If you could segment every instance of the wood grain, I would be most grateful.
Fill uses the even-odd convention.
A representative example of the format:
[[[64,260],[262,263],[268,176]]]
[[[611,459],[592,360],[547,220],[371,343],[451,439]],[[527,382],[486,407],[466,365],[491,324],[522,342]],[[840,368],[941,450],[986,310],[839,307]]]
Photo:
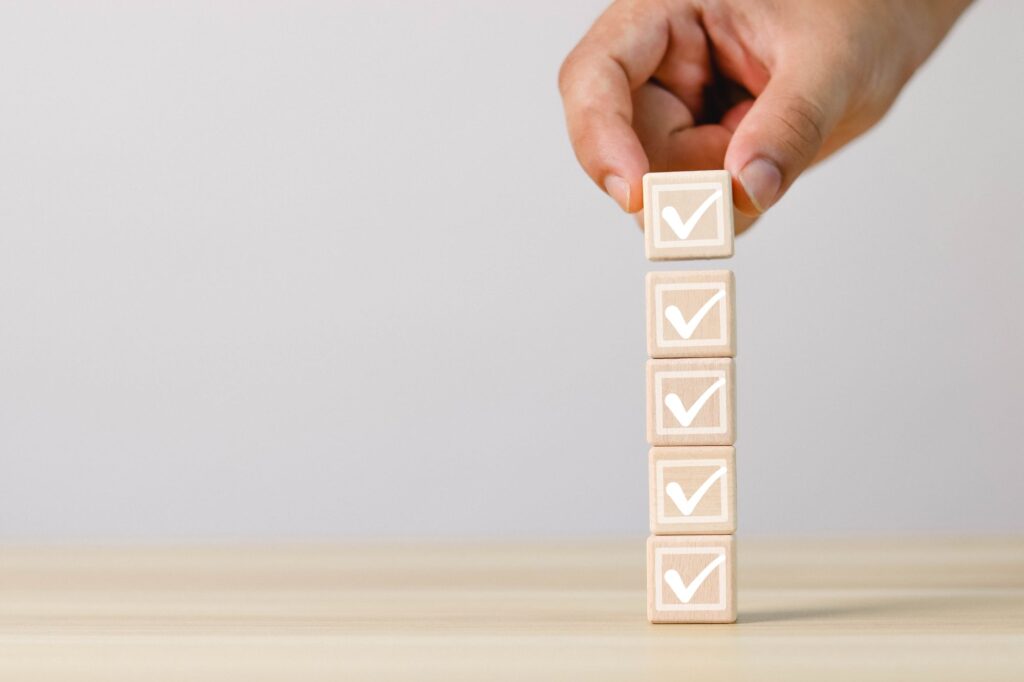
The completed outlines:
[[[730,270],[694,270],[690,271],[665,271],[649,272],[646,277],[646,309],[648,354],[653,358],[735,357],[736,353],[735,278]],[[686,335],[679,333],[680,322]]]
[[[672,536],[652,536],[647,541],[647,616],[652,623],[717,623],[726,624],[735,622],[737,616],[735,542],[732,535]]]
[[[692,446],[688,447],[653,447],[649,453],[649,526],[652,534],[659,535],[692,534],[733,534],[736,530],[736,476],[735,449],[731,446]],[[684,506],[680,507],[676,498],[681,496]]]
[[[736,438],[736,414],[735,361],[730,358],[702,358],[698,359],[653,359],[647,361],[647,438],[649,444],[662,446],[679,445],[732,445]],[[675,411],[670,404],[670,399],[675,399]]]
[[[513,679],[890,680],[1024,680],[1024,539],[913,539],[781,542],[741,538],[738,544],[739,619],[737,625],[650,625],[644,614],[644,538],[596,544],[556,542],[499,545],[431,544],[265,548],[0,548],[0,680],[446,680]]]
[[[726,170],[713,171],[659,172],[645,174],[643,180],[644,204],[643,212],[646,256],[650,261],[725,258],[733,256],[735,231],[731,176]]]

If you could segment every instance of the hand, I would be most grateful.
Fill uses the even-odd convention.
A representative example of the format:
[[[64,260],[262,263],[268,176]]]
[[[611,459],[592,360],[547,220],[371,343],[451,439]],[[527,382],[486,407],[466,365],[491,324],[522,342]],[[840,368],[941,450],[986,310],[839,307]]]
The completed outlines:
[[[642,175],[649,171],[726,168],[733,175],[735,208],[753,217],[774,205],[802,171],[869,129],[883,116],[912,74],[936,47],[969,2],[964,0],[618,0],[603,14],[566,59],[558,76],[571,142],[583,169],[629,213],[642,209]],[[754,221],[737,216],[738,231]]]

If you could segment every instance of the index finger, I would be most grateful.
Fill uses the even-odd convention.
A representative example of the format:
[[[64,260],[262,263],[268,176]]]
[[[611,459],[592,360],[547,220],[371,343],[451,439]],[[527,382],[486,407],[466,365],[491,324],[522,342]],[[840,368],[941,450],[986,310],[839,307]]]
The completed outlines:
[[[602,14],[580,42],[567,57],[559,72],[559,88],[562,96],[569,136],[576,155],[585,172],[628,212],[638,211],[642,205],[641,191],[643,174],[649,169],[648,160],[632,126],[633,116],[631,93],[653,75],[667,50],[669,39],[668,23],[660,8],[625,0],[614,4]]]

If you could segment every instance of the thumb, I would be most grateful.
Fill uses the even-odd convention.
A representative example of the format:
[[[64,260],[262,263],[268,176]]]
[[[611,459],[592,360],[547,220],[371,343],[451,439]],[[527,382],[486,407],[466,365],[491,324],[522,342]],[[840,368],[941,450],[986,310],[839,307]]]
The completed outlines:
[[[825,74],[818,75],[802,66],[803,72],[775,74],[738,125],[725,155],[724,166],[735,177],[734,194],[736,206],[740,211],[753,215],[763,213],[778,200],[794,180],[811,164],[834,125],[839,107],[835,81],[830,81]]]

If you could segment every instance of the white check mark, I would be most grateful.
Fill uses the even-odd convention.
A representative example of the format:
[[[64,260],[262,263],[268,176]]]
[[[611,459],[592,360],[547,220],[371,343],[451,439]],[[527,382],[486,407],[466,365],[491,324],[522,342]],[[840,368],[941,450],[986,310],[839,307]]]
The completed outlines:
[[[689,427],[704,405],[719,388],[725,384],[725,379],[721,378],[716,381],[708,388],[704,392],[693,404],[689,409],[686,408],[677,394],[671,393],[665,396],[664,403],[679,423],[684,427]]]
[[[689,339],[703,319],[715,304],[725,296],[725,289],[719,289],[693,316],[688,322],[685,318],[677,306],[673,305],[666,307],[664,315],[683,339]]]
[[[700,501],[710,489],[716,481],[722,477],[726,472],[726,467],[720,467],[693,493],[692,497],[687,498],[678,482],[670,482],[666,487],[665,492],[672,500],[681,513],[685,516],[690,516]]]
[[[714,202],[722,196],[722,190],[717,190],[702,203],[686,221],[682,219],[676,208],[669,206],[664,207],[661,212],[661,216],[680,240],[686,240],[690,235],[697,223],[703,215]]]
[[[664,573],[664,580],[668,584],[679,600],[683,603],[689,603],[692,598],[701,585],[707,578],[725,559],[725,555],[719,555],[714,559],[691,581],[690,585],[686,585],[683,581],[679,573],[674,569],[670,569]]]

